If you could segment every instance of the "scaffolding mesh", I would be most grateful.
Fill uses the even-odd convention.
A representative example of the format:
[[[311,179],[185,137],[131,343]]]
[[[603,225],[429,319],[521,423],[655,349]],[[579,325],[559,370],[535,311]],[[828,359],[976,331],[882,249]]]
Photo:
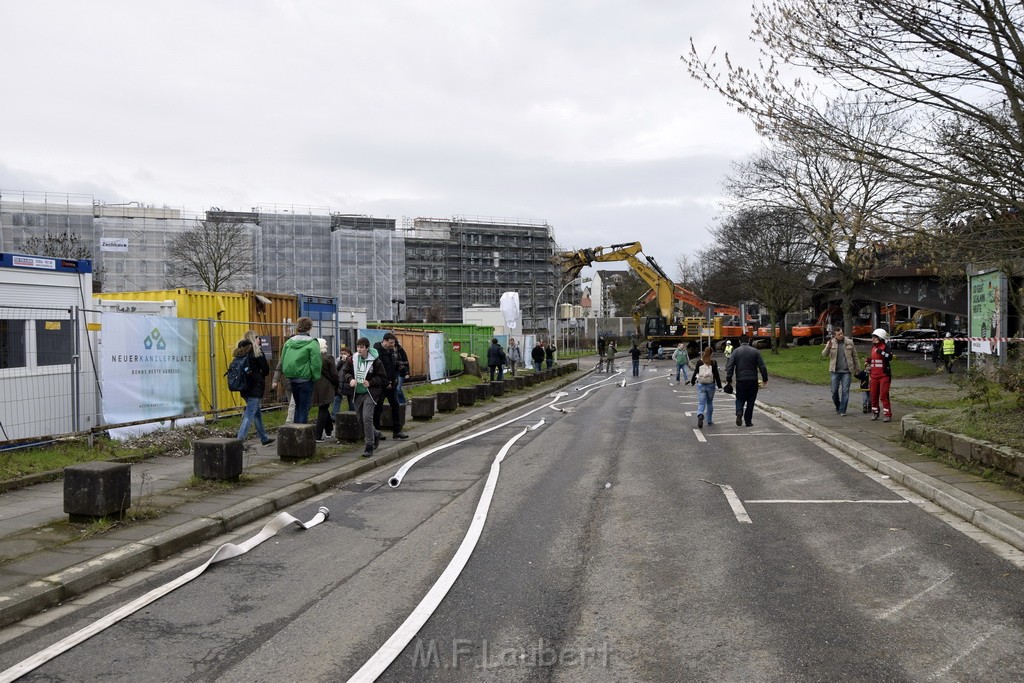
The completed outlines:
[[[339,228],[331,235],[336,277],[333,293],[340,305],[349,308],[365,308],[368,320],[393,320],[397,312],[393,299],[406,300],[405,249],[405,240],[392,229],[376,229],[368,230]]]

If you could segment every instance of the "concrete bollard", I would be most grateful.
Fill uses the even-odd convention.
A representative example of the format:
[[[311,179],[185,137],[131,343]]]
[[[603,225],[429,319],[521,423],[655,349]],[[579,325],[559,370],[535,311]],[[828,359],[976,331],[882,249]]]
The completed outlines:
[[[390,403],[384,406],[381,416],[381,430],[401,431],[399,430],[401,429],[395,430],[393,424]],[[399,427],[404,426],[406,419],[406,408],[407,404],[399,404]]]
[[[490,388],[489,382],[481,382],[474,387],[476,393],[475,398],[481,401],[490,398],[491,393]]]
[[[278,429],[277,454],[281,460],[294,460],[314,457],[316,450],[316,426],[312,424],[285,424]]]
[[[496,380],[490,382],[491,395],[496,396],[502,396],[505,392],[507,382],[503,380]]]
[[[91,522],[98,518],[114,515],[119,518],[131,507],[131,469],[129,464],[106,462],[88,462],[65,467],[63,481],[64,512],[68,514],[70,522]]]
[[[429,420],[433,418],[435,411],[435,396],[425,396],[423,397],[413,397],[411,400],[411,415],[414,420]]]
[[[358,421],[357,414],[352,411],[339,411],[335,416],[335,436],[338,442],[353,443],[363,440],[363,431],[362,424]]]
[[[459,403],[457,391],[448,391],[446,392],[439,392],[436,398],[437,406],[437,410],[442,413],[453,412],[458,409]]]
[[[193,446],[193,471],[195,476],[201,479],[237,481],[243,470],[243,441],[233,438],[214,437],[194,441]]]
[[[461,387],[457,389],[458,403],[460,406],[469,407],[475,405],[476,393],[475,387]]]

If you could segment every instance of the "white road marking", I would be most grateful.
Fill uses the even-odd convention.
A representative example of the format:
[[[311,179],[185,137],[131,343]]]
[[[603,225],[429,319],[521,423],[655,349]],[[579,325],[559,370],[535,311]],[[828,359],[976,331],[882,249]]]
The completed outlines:
[[[768,432],[756,432],[740,431],[742,432],[718,433],[712,434],[712,436],[721,437],[731,437],[772,436],[803,436],[799,434],[792,434]]]
[[[950,574],[936,582],[927,588],[913,596],[899,603],[881,614],[880,618],[885,619],[902,610],[926,595],[943,584],[950,579],[954,575]]]
[[[998,626],[987,633],[977,638],[968,645],[963,651],[953,658],[945,665],[934,672],[927,680],[935,680],[943,677],[955,666],[961,661],[972,653],[982,644],[1004,628],[1003,626]]]
[[[693,432],[698,440],[703,443],[708,443],[701,429],[693,428]]]
[[[752,523],[741,501],[730,485],[719,485],[723,491],[738,521],[742,523]]]

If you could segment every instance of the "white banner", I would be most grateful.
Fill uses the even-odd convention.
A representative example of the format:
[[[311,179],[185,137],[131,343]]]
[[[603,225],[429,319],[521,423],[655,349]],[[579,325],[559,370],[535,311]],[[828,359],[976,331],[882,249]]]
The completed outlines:
[[[197,375],[198,328],[195,320],[109,312],[102,313],[100,364],[104,423],[112,424],[199,412],[200,408]]]
[[[444,333],[428,333],[428,371],[430,380],[435,380],[445,378],[447,373],[446,362]]]
[[[129,244],[127,239],[111,238],[100,238],[100,252],[129,252]]]

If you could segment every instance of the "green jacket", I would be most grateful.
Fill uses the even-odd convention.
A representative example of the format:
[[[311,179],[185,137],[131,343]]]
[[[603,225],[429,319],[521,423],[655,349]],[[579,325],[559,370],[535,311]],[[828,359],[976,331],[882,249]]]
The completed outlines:
[[[290,379],[308,379],[314,382],[320,378],[322,365],[319,342],[314,338],[304,335],[296,335],[287,340],[282,350],[282,373]]]

